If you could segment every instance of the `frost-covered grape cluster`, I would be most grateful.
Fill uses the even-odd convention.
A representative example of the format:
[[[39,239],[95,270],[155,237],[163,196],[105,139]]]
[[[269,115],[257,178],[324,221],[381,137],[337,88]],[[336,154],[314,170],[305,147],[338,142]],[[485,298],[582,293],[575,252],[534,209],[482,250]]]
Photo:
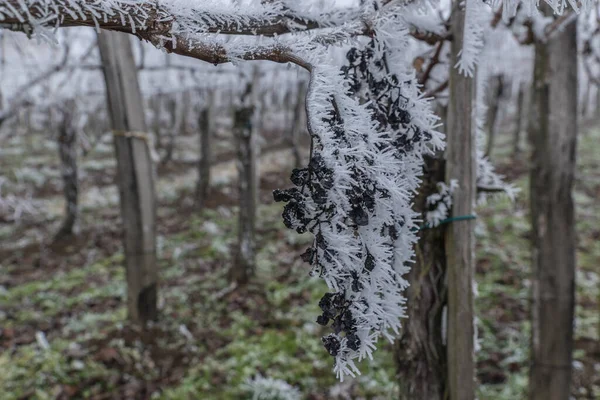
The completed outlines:
[[[294,170],[291,179],[296,188],[274,191],[274,200],[287,202],[282,215],[286,226],[300,233],[311,232],[315,238],[313,244],[301,257],[312,266],[311,274],[322,277],[332,291],[325,294],[319,303],[322,313],[316,320],[320,324],[329,327],[334,331],[322,338],[326,350],[336,359],[335,369],[339,377],[358,372],[352,359],[369,357],[380,334],[392,338],[390,330],[397,333],[404,310],[405,299],[402,292],[409,284],[401,277],[408,271],[407,262],[411,259],[416,216],[410,208],[411,190],[418,182],[415,178],[421,166],[421,155],[440,144],[439,134],[431,129],[432,123],[423,127],[422,113],[413,77],[397,73],[388,63],[389,52],[385,42],[375,37],[362,47],[354,47],[346,54],[347,62],[339,72],[345,91],[325,97],[319,113],[320,128],[312,131],[311,158],[307,168]],[[353,120],[362,116],[362,122]],[[347,104],[354,103],[352,110]]]

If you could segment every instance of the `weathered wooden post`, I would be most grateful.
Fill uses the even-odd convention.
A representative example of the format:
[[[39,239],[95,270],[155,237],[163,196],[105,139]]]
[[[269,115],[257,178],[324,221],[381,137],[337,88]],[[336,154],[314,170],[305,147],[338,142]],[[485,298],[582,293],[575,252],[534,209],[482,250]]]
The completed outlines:
[[[156,258],[156,205],[154,185],[154,169],[147,140],[146,125],[144,118],[143,103],[139,87],[136,68],[128,35],[119,33],[104,31],[98,35],[98,42],[105,75],[108,107],[114,134],[113,138],[117,160],[117,183],[119,188],[121,209],[124,231],[124,243],[128,292],[128,315],[131,320],[141,324],[157,318],[157,282],[158,278]]]
[[[529,399],[534,400],[566,400],[570,398],[572,364],[576,253],[574,204],[572,194],[575,170],[577,131],[577,56],[577,30],[576,19],[566,24],[544,43],[536,43],[535,50],[533,105],[530,133],[530,139],[533,150],[530,175],[531,211],[533,238],[533,264],[532,285],[533,289],[532,320],[532,355]],[[545,16],[552,16],[551,8],[543,4]]]
[[[164,165],[169,163],[172,159],[175,145],[175,138],[181,127],[181,120],[180,115],[178,112],[178,100],[176,94],[171,94],[166,97],[166,111],[169,118],[169,126],[167,130],[166,141],[168,141],[164,145],[165,152],[160,162]]]
[[[255,128],[253,125],[255,109],[252,93],[254,87],[253,82],[249,82],[241,99],[241,104],[234,110],[234,132],[237,150],[238,164],[239,206],[238,241],[234,263],[230,271],[230,279],[240,284],[248,282],[255,269],[255,218],[258,200],[258,183]]]
[[[210,170],[212,162],[211,147],[211,137],[213,134],[213,103],[215,99],[214,91],[210,90],[207,93],[205,104],[201,109],[198,116],[199,138],[200,149],[198,167],[198,179],[196,187],[196,204],[199,209],[203,209],[210,187]]]
[[[63,180],[63,190],[65,201],[65,216],[55,238],[59,239],[73,234],[78,215],[78,178],[77,155],[77,133],[73,123],[75,105],[71,102],[67,102],[61,106],[59,111],[61,118],[58,127],[58,147],[61,164],[61,173]]]
[[[404,321],[402,331],[395,345],[395,354],[400,395],[399,400],[443,400],[447,393],[447,375],[445,338],[443,336],[444,310],[447,305],[447,292],[446,277],[447,271],[444,238],[444,230],[448,225],[441,225],[431,229],[424,229],[419,232],[419,240],[415,247],[415,262],[406,279],[411,283],[407,291],[407,308],[408,318]],[[428,197],[435,193],[439,193],[438,182],[445,181],[445,161],[442,153],[434,157],[429,156],[425,160],[423,181],[415,200],[415,210],[424,215],[429,210]],[[439,105],[436,113],[441,117],[442,126],[446,127],[446,108]]]
[[[496,124],[501,100],[503,96],[504,89],[504,78],[501,74],[490,77],[487,103],[488,103],[487,123],[488,129],[488,140],[485,154],[490,160],[491,158],[495,143],[496,133]]]
[[[448,384],[450,400],[474,400],[474,309],[472,284],[474,276],[474,220],[461,220],[449,224],[446,228],[446,236],[445,240],[447,261],[448,307],[447,351],[448,361]],[[475,83],[473,78],[464,76],[455,68],[450,69],[446,161],[446,183],[456,179],[459,186],[454,192],[451,217],[473,215],[476,188],[476,156],[474,110],[473,103]],[[455,0],[451,23],[453,38],[451,45],[451,65],[456,66],[463,41],[465,9]]]

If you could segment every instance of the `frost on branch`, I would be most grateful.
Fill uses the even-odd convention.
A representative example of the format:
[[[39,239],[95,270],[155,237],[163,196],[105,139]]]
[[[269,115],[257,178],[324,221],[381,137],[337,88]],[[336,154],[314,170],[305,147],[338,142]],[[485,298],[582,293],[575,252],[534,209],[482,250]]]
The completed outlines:
[[[215,60],[225,56],[222,51],[223,41],[216,40],[220,33],[253,36],[276,36],[282,33],[304,32],[308,29],[341,26],[355,29],[362,16],[358,7],[350,8],[315,7],[299,6],[300,2],[275,0],[266,2],[259,0],[240,1],[234,0],[101,0],[1,0],[0,5],[0,23],[2,27],[25,32],[31,36],[54,40],[54,32],[47,28],[73,25],[101,27],[131,33],[158,46],[189,53],[197,49],[197,54],[214,52]],[[240,54],[249,49],[247,41],[237,37],[230,46]],[[259,49],[255,40],[252,49]]]
[[[451,180],[450,185],[447,185],[443,182],[437,182],[438,189],[438,193],[434,193],[427,197],[427,204],[428,210],[425,214],[426,222],[429,227],[436,227],[449,216],[452,204],[452,196],[455,190],[458,189],[458,180]]]
[[[422,156],[442,146],[442,136],[434,130],[435,118],[419,96],[414,75],[403,68],[405,61],[401,59],[402,37],[408,30],[397,25],[396,49],[377,36],[363,46],[352,48],[347,55],[347,64],[340,70],[323,66],[315,70],[308,97],[309,122],[312,139],[311,158],[307,168],[294,170],[291,179],[296,188],[274,192],[275,200],[287,202],[283,215],[286,226],[300,233],[311,232],[315,238],[312,246],[301,257],[312,266],[311,274],[323,277],[331,291],[323,296],[319,303],[322,313],[317,320],[319,324],[329,326],[333,332],[323,338],[324,347],[335,359],[335,370],[338,378],[359,373],[354,360],[370,357],[381,335],[391,340],[400,327],[400,318],[405,316],[403,291],[409,284],[404,278],[413,254],[418,215],[413,211],[411,201],[418,186],[422,165]]]
[[[486,26],[489,26],[490,14],[490,8],[481,0],[466,0],[463,47],[459,55],[459,60],[456,66],[461,74],[472,77],[475,71],[475,67],[479,59],[479,56],[484,46],[484,34]]]
[[[463,47],[459,55],[459,61],[455,66],[461,74],[472,77],[485,45],[484,35],[490,30],[490,23],[494,9],[502,12],[502,17],[507,23],[512,18],[516,17],[517,21],[525,19],[531,23],[532,32],[537,40],[543,41],[547,40],[548,28],[555,22],[555,18],[545,15],[538,10],[541,0],[463,0],[465,8],[465,17]],[[590,0],[544,0],[548,4],[556,15],[561,15],[563,18],[557,29],[576,18],[578,13],[588,10],[594,2]],[[523,25],[513,21],[509,25]],[[571,16],[567,15],[571,11]]]
[[[520,8],[529,15],[535,14],[539,6],[543,2],[549,5],[552,9],[554,13],[560,15],[571,9],[577,13],[588,11],[595,2],[594,0],[511,0],[493,0],[484,2],[491,4],[493,9],[502,9],[502,18],[506,21],[515,16]],[[483,0],[477,0],[483,2]]]

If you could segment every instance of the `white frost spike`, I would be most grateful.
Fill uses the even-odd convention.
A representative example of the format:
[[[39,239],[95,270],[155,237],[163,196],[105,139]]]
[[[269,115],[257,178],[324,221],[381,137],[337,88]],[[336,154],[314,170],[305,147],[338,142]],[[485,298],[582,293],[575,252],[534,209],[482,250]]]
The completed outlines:
[[[489,7],[481,0],[466,0],[464,34],[462,48],[459,54],[459,60],[456,65],[460,73],[470,77],[474,75],[475,69],[481,52],[484,46],[484,33],[487,25],[489,27]]]
[[[35,333],[35,337],[38,344],[42,350],[46,350],[50,349],[50,345],[43,331],[38,331]]]
[[[193,334],[191,333],[185,324],[181,324],[179,327],[179,332],[188,340],[193,340],[194,338]]]
[[[427,206],[435,206],[434,210],[427,211],[425,215],[426,221],[429,227],[437,227],[441,222],[449,217],[450,211],[452,204],[452,196],[454,192],[459,186],[457,180],[451,180],[450,185],[447,185],[443,182],[438,182],[438,193],[431,194],[427,199]]]

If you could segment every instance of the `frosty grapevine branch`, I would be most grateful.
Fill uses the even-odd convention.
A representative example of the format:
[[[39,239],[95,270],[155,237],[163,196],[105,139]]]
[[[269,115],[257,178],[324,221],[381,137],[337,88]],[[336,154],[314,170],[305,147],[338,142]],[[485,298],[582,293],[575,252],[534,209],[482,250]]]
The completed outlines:
[[[187,6],[175,13],[172,2],[110,0],[102,2],[86,0],[51,1],[47,0],[5,0],[0,3],[0,27],[30,33],[43,26],[52,27],[87,26],[132,34],[170,52],[217,64],[229,62],[232,58],[244,60],[267,60],[282,63],[291,62],[308,69],[309,65],[293,54],[290,49],[281,43],[275,43],[270,46],[260,46],[249,51],[233,55],[228,53],[226,47],[209,41],[203,43],[199,35],[214,34],[272,37],[293,33],[303,33],[313,30],[340,29],[335,35],[316,36],[313,40],[320,43],[362,35],[372,36],[373,28],[369,18],[359,9],[325,13],[314,19],[273,1],[268,8],[262,5],[246,11],[240,6],[217,6],[218,2],[206,2],[202,5],[195,5],[190,1],[176,2]],[[409,33],[417,39],[430,43],[448,39],[448,35],[424,31],[413,27]]]
[[[157,2],[135,1],[55,1],[34,0],[26,2],[18,1],[4,1],[0,3],[0,27],[36,34],[47,27],[59,27],[86,26],[128,33],[136,36],[170,52],[194,58],[217,65],[231,61],[234,56],[228,53],[226,47],[215,43],[200,41],[198,37],[192,38],[192,34],[211,33],[269,35],[289,32],[282,16],[269,18],[249,17],[242,18],[244,24],[237,24],[237,30],[233,29],[235,15],[211,15],[208,9],[204,18],[205,26],[195,32],[186,31],[178,32],[175,26],[178,19],[174,14]],[[267,60],[282,63],[291,62],[309,70],[309,65],[291,52],[289,48],[279,42],[269,45],[255,46],[250,50],[236,53],[234,58],[242,60]],[[308,23],[304,28],[309,28],[316,23]],[[203,17],[199,14],[200,22]]]

